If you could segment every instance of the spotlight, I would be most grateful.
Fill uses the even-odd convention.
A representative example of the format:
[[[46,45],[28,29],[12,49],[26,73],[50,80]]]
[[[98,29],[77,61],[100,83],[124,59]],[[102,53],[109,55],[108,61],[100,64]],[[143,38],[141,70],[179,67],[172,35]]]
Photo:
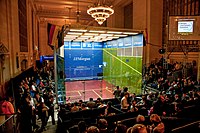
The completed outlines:
[[[161,54],[163,54],[167,51],[163,48],[162,48],[158,50],[160,51],[158,52]]]

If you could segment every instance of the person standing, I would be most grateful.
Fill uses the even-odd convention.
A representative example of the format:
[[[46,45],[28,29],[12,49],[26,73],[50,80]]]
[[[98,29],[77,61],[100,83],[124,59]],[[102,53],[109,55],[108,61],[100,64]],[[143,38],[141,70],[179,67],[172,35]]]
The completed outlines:
[[[1,111],[0,111],[4,116],[5,114],[5,120],[6,120],[10,117],[15,113],[13,104],[10,102],[8,97],[6,97],[2,99],[1,106]],[[13,119],[12,118],[6,122],[5,131],[8,132],[12,132]]]
[[[52,120],[52,125],[55,125],[55,121],[54,112],[54,102],[53,104],[54,100],[54,96],[52,95],[50,95],[49,98],[48,102],[46,103],[49,109],[48,111],[48,115],[47,122],[50,116],[51,116]]]
[[[116,86],[116,90],[114,90],[113,94],[116,99],[120,100],[120,97],[121,91],[119,87],[120,86]]]
[[[27,94],[26,93],[22,100],[20,110],[19,110],[21,114],[20,123],[20,133],[30,133],[34,132],[32,130],[32,108],[33,110],[31,103],[31,96]]]
[[[129,108],[128,97],[129,97],[129,93],[127,92],[125,92],[123,98],[121,100],[121,110],[125,112],[127,112]]]
[[[14,115],[15,110],[14,112],[14,107],[12,103],[10,102],[9,102],[8,98],[3,98],[1,108],[3,114],[5,114],[7,120],[7,118],[9,118],[13,113]]]

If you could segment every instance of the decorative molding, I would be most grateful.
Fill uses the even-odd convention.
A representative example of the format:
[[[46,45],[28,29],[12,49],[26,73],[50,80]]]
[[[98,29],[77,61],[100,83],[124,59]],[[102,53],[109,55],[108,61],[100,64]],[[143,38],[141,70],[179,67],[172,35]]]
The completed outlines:
[[[6,47],[1,41],[0,43],[0,54],[7,54],[9,51]]]

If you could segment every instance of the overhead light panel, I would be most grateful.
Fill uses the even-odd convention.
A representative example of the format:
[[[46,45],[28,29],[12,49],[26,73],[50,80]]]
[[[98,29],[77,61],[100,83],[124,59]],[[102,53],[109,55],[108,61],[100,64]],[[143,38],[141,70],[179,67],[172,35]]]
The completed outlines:
[[[125,37],[129,35],[117,34],[113,36],[118,37]]]
[[[70,31],[75,32],[86,32],[88,30],[78,29],[70,29]]]
[[[94,30],[90,30],[89,32],[96,33],[105,33],[107,31],[102,31],[96,30],[98,31]]]
[[[109,33],[114,34],[122,34],[122,32],[112,31],[107,31],[107,33],[108,33],[111,34]]]
[[[134,35],[138,34],[139,33],[131,32],[123,32],[123,34]]]
[[[88,36],[86,35],[91,36],[96,36],[100,34],[92,33],[84,33],[84,35]]]
[[[113,36],[113,34],[100,34],[100,36]]]
[[[69,32],[66,34],[75,35],[82,35],[82,33],[76,32]]]

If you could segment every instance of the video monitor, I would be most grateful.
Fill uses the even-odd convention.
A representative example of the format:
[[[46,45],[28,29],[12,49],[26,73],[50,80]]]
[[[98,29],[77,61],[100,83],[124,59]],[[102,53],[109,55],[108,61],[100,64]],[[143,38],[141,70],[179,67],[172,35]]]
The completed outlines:
[[[200,17],[198,16],[171,16],[169,20],[169,40],[200,40]]]

